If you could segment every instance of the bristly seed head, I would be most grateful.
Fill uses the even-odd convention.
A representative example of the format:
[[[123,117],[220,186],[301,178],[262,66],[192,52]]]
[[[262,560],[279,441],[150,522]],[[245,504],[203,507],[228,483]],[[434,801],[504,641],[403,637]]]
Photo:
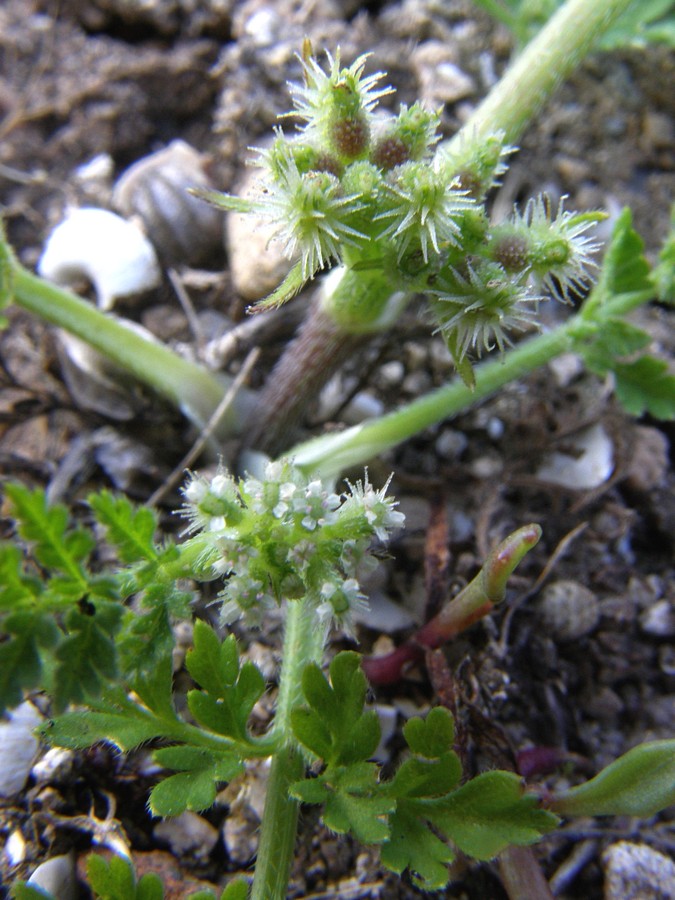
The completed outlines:
[[[599,244],[585,233],[602,218],[603,214],[580,214],[564,211],[564,204],[566,197],[562,197],[555,212],[547,195],[541,195],[529,200],[522,215],[516,208],[509,223],[499,226],[503,233],[509,230],[529,244],[528,260],[533,274],[540,286],[546,289],[553,297],[567,303],[571,302],[571,294],[584,292],[593,278],[589,270],[598,267],[592,257],[599,249]]]
[[[467,263],[463,272],[453,268],[443,273],[439,284],[432,287],[429,292],[436,298],[432,305],[434,316],[439,324],[438,331],[452,339],[450,343],[458,354],[460,360],[471,350],[479,356],[497,346],[502,353],[511,342],[508,332],[521,331],[536,324],[535,309],[525,304],[537,304],[541,297],[529,295],[523,276],[511,278],[500,264],[483,260],[476,260],[473,264]]]

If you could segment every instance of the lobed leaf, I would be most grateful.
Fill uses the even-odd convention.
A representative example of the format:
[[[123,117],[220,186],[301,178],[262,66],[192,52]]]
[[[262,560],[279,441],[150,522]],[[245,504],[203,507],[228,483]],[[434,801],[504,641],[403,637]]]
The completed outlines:
[[[180,745],[155,751],[154,758],[160,765],[178,770],[177,774],[171,775],[156,785],[150,793],[149,807],[154,816],[175,816],[187,810],[200,811],[211,807],[215,801],[216,787],[219,783],[228,782],[243,771],[243,762],[233,753],[225,752],[217,754],[202,748]]]
[[[104,526],[108,538],[115,547],[121,561],[127,563],[143,560],[153,561],[157,559],[158,554],[153,540],[157,525],[155,513],[147,507],[136,507],[125,497],[117,496],[106,490],[88,496],[88,502],[95,514],[97,521]]]
[[[489,860],[509,845],[526,845],[534,842],[557,825],[557,817],[539,807],[537,798],[525,792],[520,778],[511,772],[491,771],[479,775],[443,798],[426,801],[411,800],[406,802],[444,832],[460,850],[475,859]]]
[[[259,669],[249,661],[239,668],[238,650],[234,637],[230,636],[221,642],[213,630],[205,622],[197,621],[195,625],[193,647],[187,654],[186,665],[191,675],[205,690],[189,690],[187,697],[189,710],[201,725],[219,734],[228,736],[238,741],[250,741],[247,726],[251,712],[265,690],[265,681]]]
[[[91,702],[88,709],[67,712],[50,720],[40,730],[43,739],[52,744],[73,749],[83,749],[101,741],[112,744],[121,751],[129,751],[144,743],[159,737],[172,736],[171,727],[125,696],[122,690],[113,691],[105,700]]]
[[[23,539],[32,543],[34,557],[45,569],[63,574],[81,594],[87,593],[88,579],[82,564],[95,545],[93,537],[82,529],[69,529],[68,509],[60,504],[49,506],[43,490],[30,490],[19,483],[8,483],[4,488],[10,503],[10,514],[17,520],[17,530]]]
[[[315,664],[308,665],[303,672],[302,687],[309,706],[292,710],[291,723],[297,739],[329,765],[346,765],[368,759],[373,755],[379,742],[381,731],[376,711],[364,711],[367,682],[360,665],[360,657],[352,652],[343,652],[336,655],[329,668],[330,682]]]
[[[644,356],[634,362],[614,365],[613,370],[615,378],[615,391],[617,396],[625,410],[636,417],[647,413],[660,420],[675,420],[675,375],[670,374],[667,361],[651,356]]]
[[[147,873],[137,881],[133,867],[130,861],[120,856],[111,856],[108,861],[100,855],[92,854],[87,859],[86,868],[88,882],[95,896],[101,900],[163,900],[164,894],[163,884],[159,876],[153,873]]]
[[[448,710],[442,707],[434,707],[424,719],[417,717],[410,719],[404,727],[403,731],[407,744],[412,752],[428,759],[438,759],[452,749],[454,738],[454,721]]]
[[[315,779],[306,779],[292,785],[291,794],[305,803],[324,803],[323,819],[327,827],[338,833],[350,832],[365,843],[380,843],[387,838],[389,833],[388,816],[397,807],[395,798],[378,789],[378,767],[373,763],[362,762],[346,766],[331,767],[321,776]]]
[[[39,651],[40,635],[42,620],[30,611],[21,611],[5,618],[4,631],[12,636],[0,643],[0,715],[6,710],[18,706],[24,699],[24,692],[39,686],[42,673],[42,659]]]
[[[429,829],[426,824],[403,804],[399,804],[390,821],[390,837],[381,847],[381,861],[386,868],[400,875],[406,870],[409,870],[416,885],[426,891],[435,891],[444,888],[448,882],[448,865],[454,861],[455,854],[452,848]]]

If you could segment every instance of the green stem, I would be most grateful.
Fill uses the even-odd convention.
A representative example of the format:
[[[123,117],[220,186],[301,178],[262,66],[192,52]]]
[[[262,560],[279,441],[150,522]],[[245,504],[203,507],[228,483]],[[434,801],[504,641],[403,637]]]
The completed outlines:
[[[78,337],[130,374],[178,407],[186,417],[200,428],[204,426],[218,405],[228,385],[228,380],[211,373],[203,367],[180,356],[164,345],[148,340],[125,326],[111,315],[103,313],[86,301],[32,274],[15,261],[12,276],[12,300],[15,304]],[[238,428],[241,411],[231,407],[220,427],[220,434],[231,433]]]
[[[301,468],[326,478],[336,476],[349,467],[362,465],[381,453],[392,448],[425,429],[472,407],[507,384],[523,377],[566,351],[576,350],[601,325],[602,319],[625,314],[653,296],[651,290],[618,296],[597,310],[595,318],[589,319],[584,308],[566,323],[552,331],[527,340],[505,354],[504,358],[486,361],[475,368],[475,386],[472,390],[457,378],[448,386],[436,390],[375,421],[355,426],[337,434],[328,434],[295,446],[286,453]]]
[[[453,138],[441,145],[444,151],[453,152],[500,130],[505,132],[507,143],[518,141],[524,129],[563,80],[570,75],[602,35],[622,12],[628,7],[632,0],[567,0],[517,58],[462,128]]]
[[[290,786],[303,776],[306,761],[302,750],[293,737],[290,720],[292,711],[303,701],[301,679],[305,667],[311,660],[320,664],[326,637],[326,629],[318,624],[315,612],[303,601],[292,601],[287,604],[283,653],[274,724],[272,734],[277,738],[279,748],[273,757],[267,789],[252,891],[250,900],[286,900],[296,837],[299,804],[290,794]]]

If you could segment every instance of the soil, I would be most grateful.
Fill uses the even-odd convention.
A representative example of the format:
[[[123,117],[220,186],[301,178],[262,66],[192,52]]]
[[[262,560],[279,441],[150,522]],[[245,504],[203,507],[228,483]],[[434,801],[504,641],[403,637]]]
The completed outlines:
[[[393,470],[392,489],[409,517],[374,590],[377,615],[383,596],[422,619],[431,597],[459,590],[487,554],[511,530],[527,522],[541,522],[545,535],[512,580],[507,602],[448,648],[431,669],[415,668],[402,682],[376,693],[373,702],[402,721],[414,712],[424,712],[438,697],[452,693],[469,768],[509,767],[537,758],[533,782],[585,777],[640,741],[671,737],[675,718],[675,477],[672,471],[673,426],[646,419],[636,423],[620,411],[607,385],[578,370],[551,366],[449,423],[427,431],[370,466],[371,481],[382,483]],[[48,234],[69,205],[112,206],[111,182],[133,162],[181,138],[202,153],[210,182],[228,191],[243,177],[247,148],[260,143],[288,106],[286,80],[299,78],[295,55],[308,35],[315,48],[340,46],[344,60],[372,50],[374,64],[398,91],[390,103],[413,102],[420,91],[443,103],[443,133],[452,134],[503,69],[512,51],[509,35],[464,0],[340,3],[331,0],[6,0],[0,9],[0,197],[8,234],[20,258],[32,267]],[[0,476],[46,487],[51,498],[76,506],[92,488],[113,487],[144,503],[178,464],[196,436],[176,412],[139,389],[73,370],[67,346],[41,322],[10,309],[9,327],[0,335]],[[669,205],[675,192],[674,57],[659,48],[625,50],[591,57],[529,128],[494,206],[505,208],[542,190],[570,195],[569,209],[606,208],[612,213],[627,203],[653,260],[669,222]],[[0,841],[19,828],[27,844],[24,862],[0,861],[1,894],[45,859],[73,849],[79,863],[102,836],[102,820],[127,837],[138,871],[162,871],[169,897],[182,897],[197,883],[224,885],[234,873],[246,870],[257,832],[255,803],[245,804],[233,788],[202,820],[216,837],[213,849],[180,851],[144,809],[152,774],[142,753],[121,759],[103,746],[70,759],[66,776],[30,781],[24,794],[0,806]],[[197,265],[168,242],[158,247],[165,270],[176,269],[192,308],[182,308],[169,281],[122,311],[188,354],[200,356],[194,318],[209,339],[243,318],[245,303],[233,288],[229,262],[221,242],[205,238],[210,252]],[[673,809],[642,823],[627,817],[569,822],[534,850],[558,897],[601,898],[604,880],[603,850],[621,838],[675,853]],[[377,854],[327,832],[310,809],[304,814],[289,897],[412,898],[421,894],[379,868]],[[442,383],[452,375],[447,357],[418,317],[407,315],[387,337],[348,365],[338,389],[364,393],[389,407]],[[535,474],[552,451],[569,449],[583,427],[597,425],[612,450],[612,469],[589,488],[551,484]],[[496,865],[460,866],[444,896],[477,900],[506,898]],[[658,350],[673,355],[673,313],[657,306],[641,314]],[[259,385],[289,336],[282,321],[267,338],[251,381]],[[462,75],[444,98],[429,73],[440,47]],[[251,653],[273,670],[275,633],[241,635]],[[364,625],[357,634],[364,649],[383,649],[406,634]],[[569,767],[543,773],[540,754],[523,754],[529,748],[555,747]],[[339,427],[325,408],[306,428]],[[160,507],[168,528],[177,497],[169,490]],[[248,348],[243,347],[225,365],[236,373]],[[387,744],[387,760],[396,761],[400,738]]]

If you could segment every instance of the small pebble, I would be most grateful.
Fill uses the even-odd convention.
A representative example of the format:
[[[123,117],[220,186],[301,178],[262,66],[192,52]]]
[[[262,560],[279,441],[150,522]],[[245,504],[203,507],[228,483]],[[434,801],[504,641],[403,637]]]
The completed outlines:
[[[442,104],[451,104],[470,96],[476,92],[476,85],[472,78],[459,68],[453,58],[452,48],[445,42],[430,40],[418,45],[410,56],[410,64],[418,80],[420,99],[431,108],[435,108]]]
[[[64,748],[54,747],[49,749],[41,759],[36,762],[32,769],[31,773],[37,784],[43,784],[61,782],[69,775],[72,769],[74,758],[74,752]]]
[[[549,362],[548,367],[552,372],[556,382],[559,387],[566,387],[584,371],[584,363],[579,355],[572,353],[564,353]]]
[[[671,638],[675,637],[675,605],[665,598],[657,602],[647,610],[640,617],[640,625],[643,632],[654,637],[663,638]]]
[[[633,431],[634,442],[633,443],[626,483],[631,489],[645,492],[657,487],[665,481],[669,467],[669,441],[663,432],[656,428],[645,426],[636,426]]]
[[[435,450],[440,458],[450,460],[457,460],[468,446],[468,439],[465,434],[457,430],[448,428],[443,430],[436,440],[435,445]]]
[[[173,853],[179,857],[187,854],[196,859],[205,859],[213,849],[219,838],[219,833],[208,821],[192,811],[187,810],[178,816],[165,819],[157,824],[154,831],[156,837],[168,843]]]
[[[555,639],[562,641],[576,640],[592,632],[597,625],[600,617],[600,607],[596,595],[582,584],[571,580],[561,580],[552,583],[545,588],[537,607],[537,615],[547,632]]]
[[[15,866],[23,862],[26,857],[27,845],[25,840],[21,831],[18,828],[11,832],[6,841],[3,853],[7,861],[10,866]]]
[[[621,841],[610,846],[602,856],[605,874],[605,900],[675,900],[675,863],[665,855],[647,845]]]
[[[384,412],[384,405],[381,400],[368,391],[361,391],[355,395],[348,405],[343,409],[340,419],[348,425],[355,425],[365,420],[380,417]]]
[[[405,368],[402,362],[398,360],[392,360],[382,365],[377,372],[377,383],[383,389],[395,387],[399,385],[405,376]]]
[[[474,460],[470,465],[471,473],[476,477],[480,479],[487,479],[492,478],[498,475],[502,472],[504,463],[500,457],[496,456],[483,455]]]
[[[279,286],[291,268],[292,263],[284,253],[282,242],[273,239],[280,226],[251,214],[227,213],[225,225],[226,242],[233,282],[236,292],[247,301],[254,301],[265,297]],[[261,176],[260,170],[254,169],[249,172],[241,184],[236,187],[233,193],[238,196],[244,197],[252,195]]]

